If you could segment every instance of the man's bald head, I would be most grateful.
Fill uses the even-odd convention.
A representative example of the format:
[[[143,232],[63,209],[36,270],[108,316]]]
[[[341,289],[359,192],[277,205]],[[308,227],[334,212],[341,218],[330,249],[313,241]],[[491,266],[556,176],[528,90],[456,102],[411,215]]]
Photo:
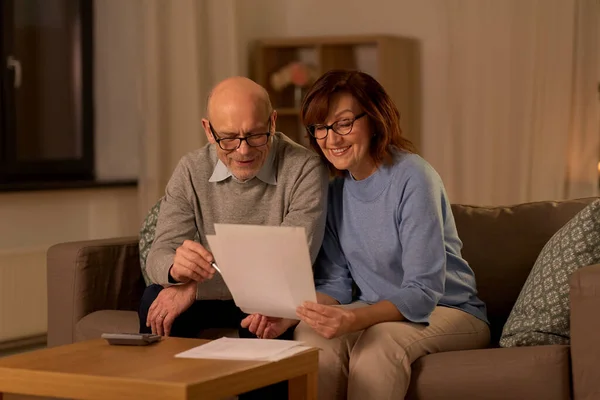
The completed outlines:
[[[215,148],[218,158],[238,180],[245,181],[254,178],[259,172],[266,160],[273,142],[272,138],[276,129],[277,114],[272,108],[268,94],[265,89],[250,79],[243,77],[233,77],[225,80],[216,85],[211,92],[208,99],[207,109],[208,119],[203,117],[202,122],[207,139]],[[240,138],[238,148],[230,149],[222,147],[222,139],[236,140]],[[253,136],[252,140],[248,141],[249,136]]]
[[[209,120],[215,118],[219,119],[222,113],[238,112],[241,110],[258,112],[264,115],[264,119],[267,119],[272,112],[272,106],[267,91],[255,82],[245,77],[235,76],[224,80],[218,83],[210,92],[207,103],[207,113]]]

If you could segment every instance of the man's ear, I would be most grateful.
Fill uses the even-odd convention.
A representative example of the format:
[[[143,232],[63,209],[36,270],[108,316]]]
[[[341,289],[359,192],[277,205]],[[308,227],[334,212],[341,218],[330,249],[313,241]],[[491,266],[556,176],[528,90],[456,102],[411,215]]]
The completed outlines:
[[[216,143],[213,135],[210,128],[210,124],[208,120],[209,119],[203,118],[202,121],[202,125],[204,129],[205,133],[209,143],[213,144]]]
[[[275,110],[274,109],[271,115],[271,123],[272,131],[275,132],[277,131],[276,126],[277,115],[277,111]]]

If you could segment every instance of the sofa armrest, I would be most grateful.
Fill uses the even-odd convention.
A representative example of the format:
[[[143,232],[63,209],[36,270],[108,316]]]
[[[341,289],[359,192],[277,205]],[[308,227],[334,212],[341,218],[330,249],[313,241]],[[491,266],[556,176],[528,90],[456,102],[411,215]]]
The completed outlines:
[[[48,328],[48,347],[74,342],[74,327],[80,319],[94,311],[106,309],[113,310],[137,310],[142,293],[145,286],[140,268],[138,242],[137,236],[120,238],[62,243],[52,246],[47,253]]]
[[[575,400],[594,399],[600,398],[600,370],[597,365],[600,358],[600,319],[597,315],[600,311],[600,263],[578,269],[572,275],[570,279],[570,326],[573,392]]]

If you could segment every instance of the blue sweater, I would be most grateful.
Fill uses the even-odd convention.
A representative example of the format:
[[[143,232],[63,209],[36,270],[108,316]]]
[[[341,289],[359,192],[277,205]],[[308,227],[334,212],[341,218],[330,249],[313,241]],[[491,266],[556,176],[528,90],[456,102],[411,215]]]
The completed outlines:
[[[413,322],[428,324],[430,315],[437,305],[461,309],[488,323],[485,304],[477,297],[474,273],[461,255],[462,243],[458,236],[452,212],[441,179],[434,169],[419,155],[397,152],[392,165],[382,165],[374,174],[363,180],[357,181],[348,174],[343,178],[337,178],[330,184],[327,223],[324,241],[315,266],[315,279],[317,290],[334,298],[344,305],[353,301],[352,284],[356,283],[358,300],[371,304],[384,300],[390,300],[406,319]]]

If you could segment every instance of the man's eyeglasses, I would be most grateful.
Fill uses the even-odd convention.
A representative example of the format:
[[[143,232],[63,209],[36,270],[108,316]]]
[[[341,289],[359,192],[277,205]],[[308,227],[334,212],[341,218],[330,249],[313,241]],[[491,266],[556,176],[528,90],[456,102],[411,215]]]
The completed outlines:
[[[247,145],[251,147],[260,147],[266,145],[271,135],[270,128],[271,124],[269,119],[268,127],[269,125],[269,132],[257,134],[250,134],[244,137],[236,137],[228,138],[230,137],[221,138],[217,135],[212,125],[209,120],[209,126],[212,134],[215,140],[221,149],[228,151],[232,151],[238,149],[241,145],[242,141],[246,141]]]
[[[352,130],[354,122],[359,119],[366,115],[366,111],[352,118],[344,118],[335,122],[330,125],[319,124],[309,125],[307,129],[310,135],[317,139],[324,139],[327,137],[329,130],[333,130],[336,133],[340,135],[348,135]]]

